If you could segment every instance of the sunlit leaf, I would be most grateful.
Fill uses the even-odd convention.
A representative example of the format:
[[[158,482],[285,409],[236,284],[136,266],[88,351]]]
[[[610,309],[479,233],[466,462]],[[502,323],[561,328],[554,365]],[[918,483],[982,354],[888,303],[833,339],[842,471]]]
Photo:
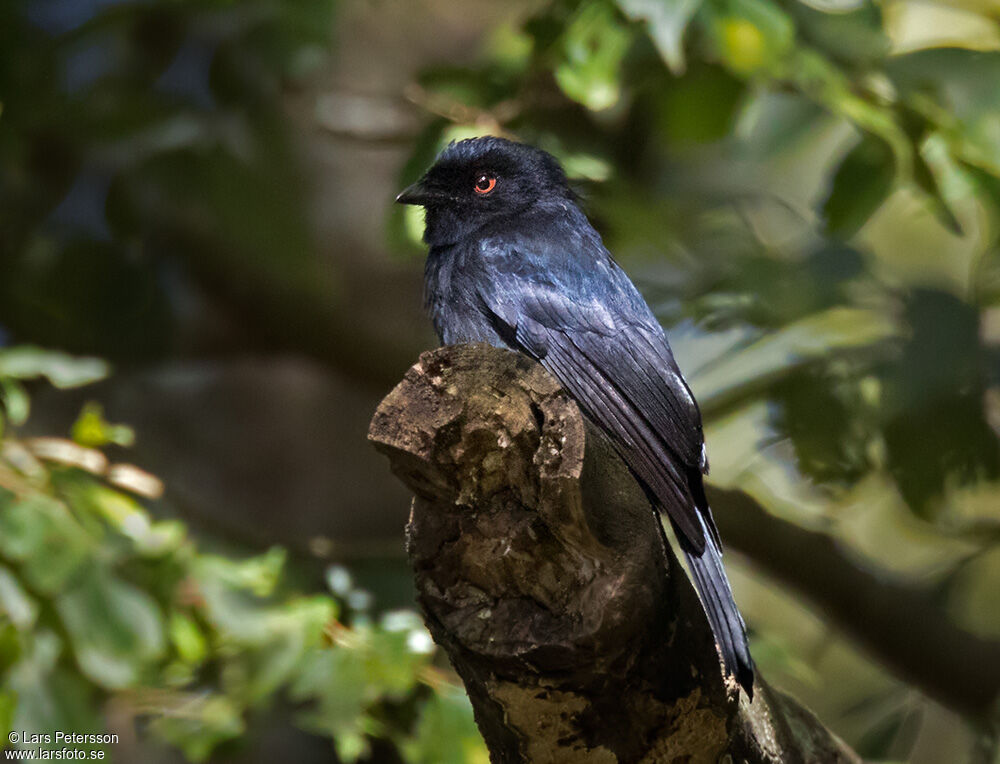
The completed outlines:
[[[315,705],[300,717],[303,724],[311,730],[336,737],[352,732],[356,734],[360,717],[371,695],[366,683],[365,668],[352,651],[344,649],[320,649],[309,652],[290,688],[291,697],[299,702],[310,701]]]
[[[245,590],[258,597],[263,597],[272,593],[278,581],[287,556],[287,552],[279,547],[273,547],[264,554],[238,561],[219,557],[205,556],[199,563],[199,573],[207,581],[212,581],[237,590]]]
[[[685,60],[683,46],[684,34],[691,20],[701,4],[703,0],[618,0],[618,5],[630,19],[646,21],[649,33],[664,60],[675,75],[682,74],[685,68]]]
[[[0,553],[8,560],[19,563],[21,574],[31,587],[43,593],[52,594],[62,589],[81,569],[93,544],[63,504],[42,494],[15,501],[4,501],[0,495]]]
[[[788,14],[778,5],[767,0],[730,0],[713,9],[709,25],[709,31],[718,55],[724,64],[737,74],[750,75],[779,71],[785,56],[791,51],[795,37],[795,26]]]
[[[39,607],[35,601],[25,590],[14,574],[6,567],[0,565],[0,608],[6,615],[17,629],[26,631],[33,627],[37,619]]]
[[[51,630],[41,629],[36,632],[25,657],[12,668],[9,674],[9,688],[17,694],[17,704],[14,716],[14,729],[31,733],[52,735],[52,730],[71,730],[82,733],[103,731],[103,721],[99,715],[98,695],[93,686],[77,673],[68,670],[59,664],[62,647],[60,640]]]
[[[96,403],[92,402],[86,404],[73,426],[72,431],[73,440],[82,445],[93,448],[99,448],[112,444],[127,447],[134,444],[135,437],[134,430],[126,425],[115,425],[108,422],[104,417],[103,407]]]
[[[951,593],[949,608],[963,625],[986,639],[996,639],[1000,633],[1000,591],[994,584],[1000,575],[1000,550],[994,549],[973,558],[963,570]]]
[[[937,48],[895,57],[887,61],[886,68],[900,94],[914,110],[932,120],[947,135],[956,156],[1000,176],[1000,131],[997,126],[1000,115],[1000,90],[995,86],[1000,77],[1000,52],[987,52],[954,48]]]
[[[294,678],[307,654],[319,645],[323,629],[333,616],[334,610],[330,601],[323,597],[311,597],[285,603],[279,608],[259,603],[255,613],[245,606],[238,615],[250,635],[237,634],[232,631],[237,622],[231,621],[225,624],[227,640],[243,644],[245,648],[240,655],[227,662],[223,678],[224,684],[230,693],[248,703],[255,703],[276,691]],[[209,617],[218,622],[220,613],[217,600],[210,604]],[[231,619],[238,612],[232,609],[228,615]]]
[[[99,686],[112,689],[134,686],[163,654],[166,644],[162,614],[156,603],[144,592],[96,567],[89,567],[76,584],[58,596],[56,606],[71,640],[71,647],[82,672]]]
[[[170,616],[168,629],[171,642],[183,662],[196,665],[202,663],[208,655],[208,645],[205,637],[198,625],[191,617],[175,610]]]
[[[914,179],[917,185],[928,195],[932,209],[939,220],[953,233],[959,236],[963,235],[963,228],[944,195],[939,181],[925,158],[918,152],[915,157],[914,170]]]
[[[61,388],[70,388],[93,383],[106,377],[109,370],[108,364],[100,359],[75,357],[64,353],[27,346],[8,348],[0,348],[0,377],[6,376],[18,379],[31,379],[45,376],[54,386]]]
[[[560,87],[567,96],[594,111],[608,109],[618,102],[621,92],[621,65],[631,40],[629,33],[619,22],[611,5],[599,0],[592,0],[583,5],[563,32],[561,48],[562,59],[555,68],[554,75]]]
[[[106,522],[120,535],[131,540],[141,554],[153,556],[165,554],[176,549],[184,540],[185,528],[175,520],[154,521],[149,512],[134,498],[88,476],[76,473],[58,476],[60,488],[76,507],[86,510]]]
[[[802,365],[821,357],[870,345],[898,336],[899,329],[891,318],[880,312],[855,308],[837,307],[792,323],[780,330],[770,333],[741,349],[728,354],[714,363],[701,368],[689,380],[706,415],[710,417],[714,411],[766,389],[770,385],[786,377]]]
[[[414,740],[406,742],[405,750],[408,760],[416,764],[488,764],[489,756],[474,722],[471,705],[464,691],[460,687],[446,686],[423,704]]]
[[[0,403],[7,420],[16,427],[22,425],[27,421],[30,411],[30,399],[23,385],[13,379],[0,376]]]

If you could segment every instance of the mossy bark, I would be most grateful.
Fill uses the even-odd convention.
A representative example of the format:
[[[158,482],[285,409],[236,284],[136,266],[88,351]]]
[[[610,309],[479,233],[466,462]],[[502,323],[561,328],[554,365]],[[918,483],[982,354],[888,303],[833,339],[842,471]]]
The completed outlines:
[[[482,345],[465,345],[426,352],[378,408],[368,436],[415,495],[408,527],[408,553],[414,571],[419,603],[435,641],[443,647],[464,682],[493,762],[562,762],[608,764],[639,762],[856,762],[858,758],[807,712],[758,681],[753,703],[721,674],[719,656],[698,599],[672,551],[664,546],[657,519],[639,486],[604,438],[583,419],[576,405],[541,366],[518,354]]]

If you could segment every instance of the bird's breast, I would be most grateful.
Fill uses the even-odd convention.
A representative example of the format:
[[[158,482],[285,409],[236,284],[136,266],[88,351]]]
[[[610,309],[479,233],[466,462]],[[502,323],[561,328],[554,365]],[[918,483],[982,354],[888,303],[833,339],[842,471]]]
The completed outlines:
[[[431,249],[425,270],[425,305],[440,340],[445,344],[457,344],[465,342],[485,342],[501,347],[508,346],[494,328],[480,296],[489,279],[488,269],[482,259],[460,247],[451,246]]]

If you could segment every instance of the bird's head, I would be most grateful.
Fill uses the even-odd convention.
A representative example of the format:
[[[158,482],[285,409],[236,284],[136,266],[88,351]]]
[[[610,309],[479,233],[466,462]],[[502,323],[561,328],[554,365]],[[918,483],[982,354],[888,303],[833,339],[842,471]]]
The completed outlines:
[[[555,158],[540,149],[496,137],[480,137],[451,143],[421,179],[398,195],[396,202],[423,206],[426,210],[425,241],[432,246],[455,243],[493,221],[520,215],[539,203],[569,201],[572,197],[564,172]]]

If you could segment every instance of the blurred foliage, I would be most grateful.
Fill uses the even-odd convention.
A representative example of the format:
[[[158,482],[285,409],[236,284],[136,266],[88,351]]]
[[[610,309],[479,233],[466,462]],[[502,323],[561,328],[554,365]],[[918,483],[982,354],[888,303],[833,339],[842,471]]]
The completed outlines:
[[[892,20],[911,4],[750,0],[687,0],[663,3],[638,0],[563,0],[548,4],[517,31],[507,30],[478,67],[429,71],[421,83],[440,114],[476,114],[473,126],[435,118],[421,139],[402,179],[410,180],[447,141],[470,132],[505,131],[554,151],[583,185],[586,204],[617,255],[638,264],[649,296],[665,295],[659,311],[666,323],[695,322],[695,331],[735,338],[714,358],[701,353],[690,376],[710,420],[764,397],[775,434],[790,440],[799,474],[835,497],[873,472],[887,474],[915,514],[958,533],[965,524],[956,503],[963,490],[996,490],[1000,470],[995,393],[1000,382],[1000,340],[997,336],[1000,237],[1000,27],[989,9],[962,8],[976,18],[966,41],[946,34],[948,47],[910,41]],[[911,260],[887,231],[875,232],[874,220],[931,228],[941,245],[928,263]],[[615,167],[615,174],[598,178],[576,170],[580,166]],[[466,108],[441,109],[447,98]],[[1000,531],[1000,515],[985,519]]]
[[[2,3],[0,18],[0,325],[46,345],[126,359],[150,359],[169,351],[174,329],[192,300],[177,299],[178,284],[208,281],[237,301],[264,283],[277,293],[315,293],[327,280],[316,263],[305,218],[303,191],[278,98],[283,87],[304,77],[325,60],[335,0],[200,0],[106,3],[99,0],[14,1]]]
[[[118,725],[112,730],[127,738],[122,718],[181,750],[192,761],[203,761],[218,747],[249,735],[252,724],[283,698],[295,703],[301,728],[332,738],[339,760],[350,763],[368,755],[374,740],[391,741],[409,763],[430,764],[473,761],[483,751],[463,692],[432,663],[434,645],[415,612],[389,612],[377,619],[360,609],[368,600],[342,568],[330,569],[330,594],[297,594],[283,581],[284,551],[276,548],[249,559],[234,559],[200,549],[179,520],[161,518],[164,508],[134,492],[152,482],[122,479],[138,469],[114,463],[92,446],[131,441],[131,430],[105,422],[98,408],[88,405],[74,429],[75,439],[21,438],[9,429],[0,442],[0,721],[3,733],[104,732],[111,707]],[[65,387],[89,382],[106,370],[99,362],[24,347],[0,350],[0,385],[8,391],[0,421],[23,422],[24,381],[41,374]],[[117,746],[103,746],[113,761]]]
[[[410,183],[448,141],[472,133],[503,133],[555,152],[575,178],[590,216],[658,311],[705,414],[714,481],[747,489],[771,511],[799,524],[823,527],[868,564],[933,586],[943,614],[984,635],[1000,636],[1000,603],[992,566],[1000,536],[1000,18],[995,4],[848,0],[553,0],[520,25],[500,31],[476,66],[430,69],[420,82],[430,118],[399,181]],[[868,707],[869,724],[850,738],[866,758],[905,758],[915,738],[913,707],[899,692]],[[768,676],[793,685],[810,685],[800,657],[778,649],[762,622],[755,649]],[[415,224],[398,211],[390,222],[391,239],[407,251],[420,252]],[[604,175],[579,171],[580,166],[608,168]]]

